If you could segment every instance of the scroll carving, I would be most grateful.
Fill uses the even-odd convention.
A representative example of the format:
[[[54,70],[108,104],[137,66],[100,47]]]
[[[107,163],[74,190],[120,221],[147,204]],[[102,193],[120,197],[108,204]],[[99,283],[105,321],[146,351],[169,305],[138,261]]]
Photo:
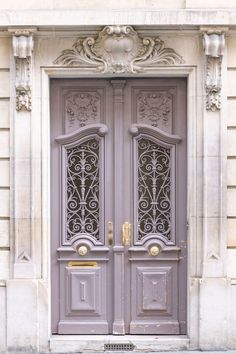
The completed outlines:
[[[89,123],[95,123],[99,121],[101,108],[101,102],[99,93],[95,91],[79,92],[71,92],[65,97],[66,129],[67,133],[73,129],[82,127]]]
[[[141,37],[133,27],[129,26],[106,26],[99,32],[98,36],[88,37],[84,39],[80,38],[74,43],[72,49],[63,50],[60,56],[53,63],[62,65],[95,68],[100,72],[105,73],[133,73],[142,72],[147,67],[158,65],[171,65],[180,64],[184,62],[181,56],[175,52],[172,48],[165,47],[165,43],[158,37]]]
[[[154,90],[150,91],[141,91],[137,98],[137,118],[140,123],[150,124],[151,125],[159,128],[165,131],[171,132],[172,120],[172,95],[166,91],[157,91]]]
[[[218,32],[217,31],[213,33],[210,32],[204,33],[203,42],[207,62],[206,67],[206,82],[205,86],[206,92],[206,109],[210,111],[215,111],[220,110],[221,106],[221,68],[223,53],[225,42],[224,33]]]
[[[33,37],[32,32],[25,30],[18,30],[14,32],[12,43],[13,45],[13,54],[15,58],[15,63],[16,77],[15,81],[16,93],[16,110],[18,111],[25,110],[30,112],[32,108],[31,95],[31,65],[33,46]]]

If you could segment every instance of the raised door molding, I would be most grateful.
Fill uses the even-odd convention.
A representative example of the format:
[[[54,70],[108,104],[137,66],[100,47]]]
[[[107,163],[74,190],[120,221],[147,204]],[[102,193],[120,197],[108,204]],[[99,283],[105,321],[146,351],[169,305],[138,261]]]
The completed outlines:
[[[72,49],[67,49],[63,50],[54,63],[59,65],[95,68],[98,72],[119,74],[122,73],[136,73],[144,71],[145,67],[151,67],[157,65],[169,65],[184,64],[184,59],[171,48],[166,47],[164,41],[157,37],[141,37],[137,31],[132,26],[116,26],[106,26],[99,32],[97,36],[93,36],[85,38],[78,38],[74,44]]]

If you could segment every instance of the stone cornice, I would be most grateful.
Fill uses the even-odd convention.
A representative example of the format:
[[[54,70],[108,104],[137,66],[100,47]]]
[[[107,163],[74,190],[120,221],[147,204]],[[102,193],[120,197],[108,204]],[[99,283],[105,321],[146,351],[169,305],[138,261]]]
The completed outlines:
[[[106,23],[119,25],[126,24],[131,24],[135,26],[142,25],[148,25],[169,26],[180,26],[180,29],[196,26],[231,26],[236,29],[236,9],[206,10],[202,9],[198,10],[186,10],[182,9],[172,10],[161,10],[139,9],[125,9],[119,10],[105,9],[86,10],[82,9],[76,10],[36,10],[0,10],[0,28],[4,26],[38,26],[42,27],[49,26],[78,26],[93,25],[104,26]]]

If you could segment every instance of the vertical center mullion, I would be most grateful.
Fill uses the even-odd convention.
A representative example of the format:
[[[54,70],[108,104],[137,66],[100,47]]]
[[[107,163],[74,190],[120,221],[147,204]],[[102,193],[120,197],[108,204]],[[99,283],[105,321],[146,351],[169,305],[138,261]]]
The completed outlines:
[[[113,334],[125,334],[124,307],[124,290],[125,292],[124,283],[124,247],[122,243],[122,179],[123,173],[122,169],[123,135],[123,125],[124,103],[124,89],[126,81],[124,80],[110,80],[113,88],[114,125],[114,154],[113,159],[114,181],[114,244],[113,248],[114,256],[114,311]]]

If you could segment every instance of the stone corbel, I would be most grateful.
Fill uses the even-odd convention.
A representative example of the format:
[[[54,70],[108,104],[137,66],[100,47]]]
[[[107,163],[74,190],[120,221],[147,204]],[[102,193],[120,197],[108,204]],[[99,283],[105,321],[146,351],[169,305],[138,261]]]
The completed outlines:
[[[12,41],[14,60],[15,58],[15,77],[16,99],[16,111],[31,111],[32,107],[31,96],[31,84],[32,62],[32,55],[34,42],[33,41],[33,34],[35,31],[35,29],[12,29],[8,30],[13,33]]]
[[[206,57],[206,80],[205,84],[206,94],[206,109],[209,111],[215,111],[220,110],[221,106],[221,70],[222,60],[225,44],[225,31],[228,30],[224,28],[218,29],[208,29],[202,29],[203,35],[203,45]]]

